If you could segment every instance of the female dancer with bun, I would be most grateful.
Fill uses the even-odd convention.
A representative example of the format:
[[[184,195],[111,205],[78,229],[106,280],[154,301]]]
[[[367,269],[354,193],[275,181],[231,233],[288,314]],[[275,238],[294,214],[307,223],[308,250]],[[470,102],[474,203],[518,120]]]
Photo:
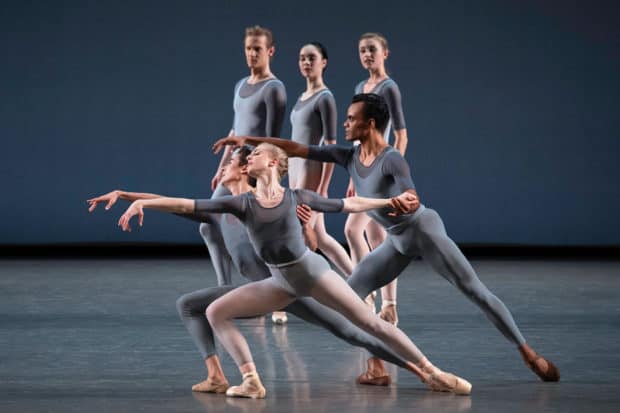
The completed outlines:
[[[247,343],[233,322],[234,318],[260,315],[283,307],[301,296],[309,296],[341,313],[359,327],[383,341],[400,356],[406,360],[406,366],[433,390],[448,391],[460,394],[470,394],[471,384],[459,377],[442,371],[432,364],[403,332],[368,311],[363,302],[340,276],[331,270],[327,262],[319,255],[308,250],[303,243],[295,207],[301,203],[321,212],[361,212],[378,208],[396,210],[392,214],[411,213],[417,206],[417,199],[410,191],[390,199],[379,199],[352,197],[341,200],[324,198],[311,191],[286,189],[279,184],[287,169],[287,155],[280,149],[270,144],[260,144],[248,159],[248,173],[257,179],[256,189],[245,194],[206,200],[196,200],[177,198],[166,198],[135,201],[120,218],[119,223],[123,230],[130,230],[130,219],[137,215],[140,226],[144,218],[143,208],[152,208],[169,212],[182,213],[212,212],[233,214],[245,224],[255,249],[273,273],[271,278],[242,286],[214,301],[207,310],[207,317],[220,341],[233,358],[243,376],[243,384],[228,388],[226,395],[236,397],[264,398],[266,391],[260,380]]]
[[[328,55],[325,46],[318,42],[312,42],[303,46],[299,53],[299,68],[302,75],[306,80],[306,90],[301,94],[291,112],[290,118],[292,127],[291,139],[296,142],[308,145],[336,144],[337,122],[336,102],[333,95],[324,83],[323,76],[328,60]],[[330,163],[324,163],[298,158],[289,159],[289,185],[291,189],[306,189],[316,192],[323,197],[327,197],[329,184],[333,173],[334,165]],[[353,264],[344,248],[332,237],[326,231],[323,214],[317,213],[311,223],[317,237],[318,247],[339,270],[347,276],[353,271]]]
[[[390,130],[393,129],[395,137],[393,147],[404,156],[407,145],[407,131],[402,107],[401,94],[398,86],[394,80],[388,76],[385,66],[385,62],[389,55],[388,42],[382,34],[369,32],[362,35],[358,43],[359,58],[362,65],[369,73],[368,79],[359,82],[355,88],[355,94],[364,93],[373,93],[382,96],[388,105],[390,118],[384,134],[385,141],[389,144]],[[371,250],[376,248],[385,240],[386,234],[382,227],[365,214],[350,214],[345,225],[345,235],[350,248],[353,264],[357,265]],[[381,288],[382,300],[380,315],[383,319],[397,326],[398,320],[396,309],[396,294],[397,280]],[[353,185],[350,180],[347,197],[355,193]],[[374,301],[371,297],[368,301],[374,311]],[[367,240],[364,236],[365,231]]]
[[[177,309],[182,321],[203,357],[207,371],[207,378],[191,387],[194,392],[223,393],[230,387],[216,351],[213,330],[204,312],[214,300],[236,288],[233,284],[202,289],[185,294],[177,300]],[[405,361],[398,356],[381,341],[356,327],[341,314],[320,304],[310,297],[302,297],[288,305],[285,310],[310,323],[324,328],[337,337],[342,339],[353,345],[364,347],[376,356],[405,368]],[[230,214],[195,213],[181,216],[201,222],[218,223],[222,229],[223,243],[221,247],[227,251],[240,274],[249,281],[258,281],[271,277],[270,270],[255,252],[243,223]],[[248,176],[246,171],[247,159],[253,148],[246,145],[233,151],[228,162],[220,172],[220,183],[234,195],[239,195],[249,192],[255,185],[255,179]],[[164,196],[148,193],[140,193],[117,190],[88,200],[89,212],[94,211],[99,203],[104,204],[108,211],[119,199],[131,201],[161,198]],[[308,206],[298,206],[297,213],[304,230],[304,237],[313,239],[306,242],[312,250],[316,249],[316,241],[310,235],[313,231],[306,232],[311,215]]]

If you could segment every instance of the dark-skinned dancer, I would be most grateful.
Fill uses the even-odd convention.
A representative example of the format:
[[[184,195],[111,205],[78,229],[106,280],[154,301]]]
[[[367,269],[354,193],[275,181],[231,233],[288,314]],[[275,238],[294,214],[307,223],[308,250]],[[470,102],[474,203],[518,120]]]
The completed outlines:
[[[349,285],[362,297],[395,279],[415,257],[421,256],[429,262],[435,271],[445,278],[483,311],[488,318],[505,337],[516,346],[527,366],[544,381],[559,381],[559,371],[553,363],[538,355],[528,344],[518,328],[506,306],[481,282],[471,265],[456,245],[447,235],[442,221],[437,212],[421,204],[412,215],[391,216],[384,210],[374,210],[367,213],[385,228],[389,236],[382,244],[360,262],[348,280]],[[407,163],[399,153],[384,142],[383,132],[389,117],[386,103],[380,96],[372,94],[359,94],[354,96],[344,123],[347,141],[359,140],[360,144],[352,148],[335,145],[307,146],[279,138],[223,138],[213,146],[216,151],[225,145],[256,144],[267,142],[280,147],[290,156],[306,158],[324,162],[334,162],[346,168],[353,180],[357,195],[368,197],[386,197],[406,191],[416,193]],[[368,363],[368,370],[357,379],[363,384],[384,384],[387,373],[380,359],[371,358]]]

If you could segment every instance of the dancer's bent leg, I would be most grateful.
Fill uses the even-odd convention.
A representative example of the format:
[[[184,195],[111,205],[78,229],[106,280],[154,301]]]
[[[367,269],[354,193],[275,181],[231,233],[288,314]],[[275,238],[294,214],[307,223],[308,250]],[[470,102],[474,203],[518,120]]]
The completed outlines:
[[[206,317],[205,310],[216,299],[235,288],[232,286],[225,286],[223,287],[214,287],[200,290],[185,294],[178,299],[176,303],[177,310],[181,319],[197,347],[204,359],[208,374],[207,379],[192,386],[192,391],[215,393],[222,393],[226,391],[229,386],[221,365],[219,358],[216,353],[213,332]]]
[[[292,302],[294,298],[291,294],[276,284],[272,278],[244,285],[219,298],[207,308],[207,317],[219,340],[235,361],[243,377],[243,383],[239,386],[233,386],[226,391],[227,396],[261,398],[265,397],[266,392],[260,380],[247,342],[233,322],[233,318],[256,316],[280,309]]]
[[[412,258],[402,254],[396,250],[388,237],[380,246],[365,257],[355,268],[351,276],[346,281],[351,287],[360,297],[364,298],[371,292],[391,282],[405,269],[412,259]]]

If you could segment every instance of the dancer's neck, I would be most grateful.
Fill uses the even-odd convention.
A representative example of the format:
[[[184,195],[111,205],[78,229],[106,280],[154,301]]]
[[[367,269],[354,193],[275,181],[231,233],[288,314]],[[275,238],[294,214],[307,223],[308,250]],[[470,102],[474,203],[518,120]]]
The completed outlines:
[[[280,183],[280,179],[275,176],[275,172],[273,172],[269,175],[261,176],[257,178],[257,184],[254,190],[255,197],[258,199],[269,200],[280,200],[284,192],[284,188]]]
[[[267,79],[275,77],[268,66],[261,68],[254,68],[250,70],[250,76],[248,80],[248,84],[254,84]]]

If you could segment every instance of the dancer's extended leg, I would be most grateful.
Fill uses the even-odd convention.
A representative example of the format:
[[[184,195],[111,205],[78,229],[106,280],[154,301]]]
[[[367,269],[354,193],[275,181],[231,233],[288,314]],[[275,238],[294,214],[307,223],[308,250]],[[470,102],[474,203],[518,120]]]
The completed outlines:
[[[511,314],[502,301],[489,291],[487,287],[481,282],[471,265],[456,245],[447,235],[442,220],[435,211],[427,209],[421,217],[416,221],[418,241],[423,257],[428,260],[435,270],[445,278],[481,309],[489,319],[504,336],[518,347],[527,365],[544,381],[559,381],[559,371],[551,362],[538,355],[526,343]]]
[[[407,361],[407,368],[419,376],[421,380],[435,390],[451,391],[458,394],[469,394],[471,386],[468,382],[449,373],[443,372],[434,366],[430,362],[411,340],[400,330],[367,310],[366,305],[358,298],[353,290],[349,288],[345,281],[329,269],[324,275],[319,278],[311,291],[312,296],[322,303],[341,313],[356,325],[362,329],[382,340],[397,353]]]

